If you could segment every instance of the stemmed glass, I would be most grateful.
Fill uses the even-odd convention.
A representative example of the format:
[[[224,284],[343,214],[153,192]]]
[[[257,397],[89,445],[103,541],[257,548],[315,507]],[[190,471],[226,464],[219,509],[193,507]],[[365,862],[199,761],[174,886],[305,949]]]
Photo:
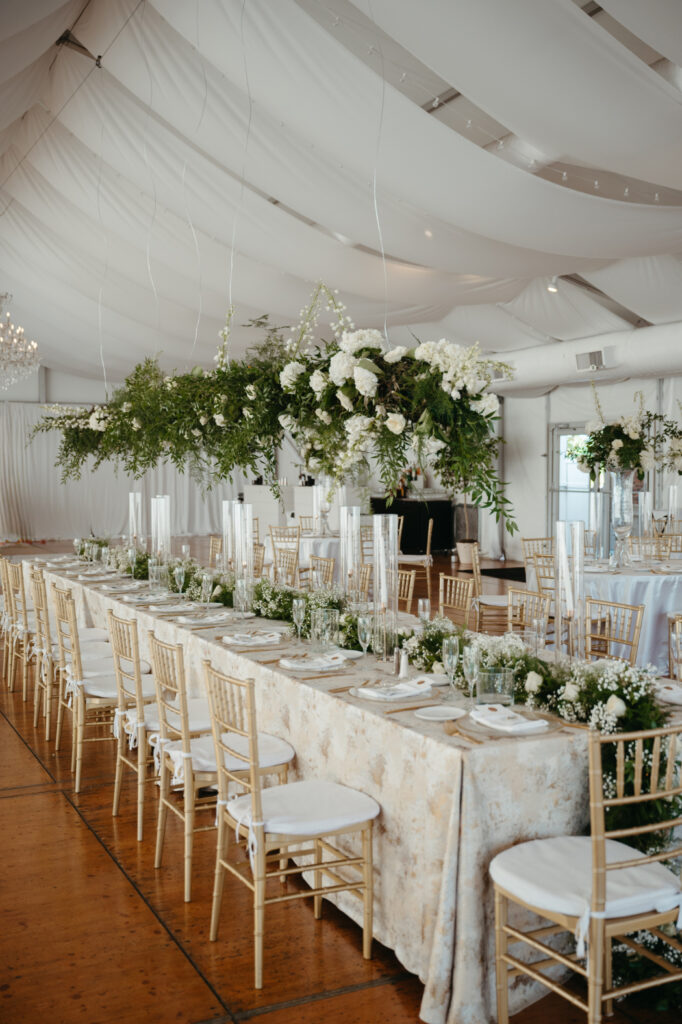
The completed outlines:
[[[134,574],[137,561],[137,550],[134,546],[127,549],[127,556],[128,562],[131,572],[131,579],[134,579]]]
[[[367,648],[370,642],[372,626],[372,620],[370,616],[362,614],[357,617],[357,626],[358,640],[362,648],[364,659],[367,655]]]
[[[77,557],[80,557],[82,541],[81,537],[76,537],[73,541],[74,552]]]
[[[419,598],[417,611],[419,619],[425,629],[428,624],[431,616],[431,604],[429,598]]]
[[[305,617],[307,603],[305,598],[294,598],[292,605],[292,614],[293,620],[297,633],[299,644],[301,641],[301,632]]]
[[[480,652],[478,647],[472,644],[468,644],[462,651],[462,667],[465,678],[469,686],[470,710],[475,706],[474,696],[474,689],[478,676],[480,664]]]
[[[456,694],[456,690],[454,681],[459,657],[459,638],[454,635],[449,635],[444,638],[442,642],[442,660],[444,669],[449,681],[451,693],[447,699],[451,701],[455,699]]]
[[[213,581],[212,576],[207,573],[203,573],[201,579],[201,587],[200,598],[201,602],[205,607],[205,613],[208,614],[209,606],[213,590]]]
[[[661,537],[664,533],[666,529],[668,518],[668,514],[663,510],[654,510],[652,513],[652,524],[653,530],[657,537]]]
[[[185,581],[185,567],[181,565],[174,568],[173,572],[173,576],[178,589],[178,593],[182,600],[183,596],[183,589]]]
[[[188,561],[190,557],[190,544],[182,544],[181,547],[181,555],[183,561]]]

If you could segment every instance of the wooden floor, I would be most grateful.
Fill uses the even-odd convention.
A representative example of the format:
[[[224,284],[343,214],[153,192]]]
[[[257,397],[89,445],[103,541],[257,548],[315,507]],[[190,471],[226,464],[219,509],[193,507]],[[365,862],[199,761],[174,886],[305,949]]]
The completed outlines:
[[[325,902],[323,920],[315,921],[309,900],[273,906],[266,917],[265,986],[259,993],[252,988],[252,920],[247,891],[226,882],[219,942],[207,941],[216,833],[199,834],[195,845],[193,902],[182,902],[182,839],[178,823],[169,820],[163,868],[153,868],[156,799],[150,786],[143,843],[135,840],[134,787],[126,776],[120,816],[112,819],[113,743],[93,744],[87,748],[82,792],[75,796],[69,767],[70,733],[66,730],[60,753],[44,740],[42,725],[33,729],[31,701],[24,705],[18,692],[9,693],[4,682],[0,686],[0,921],[0,1024],[131,1024],[144,1023],[218,1024],[258,1019],[267,1024],[402,1024],[417,1022],[422,989],[418,979],[404,970],[391,952],[375,943],[373,961],[362,960],[360,929]],[[514,1017],[514,1024],[571,1024],[585,1019],[578,1011],[552,996]],[[612,1019],[615,1024],[630,1022],[672,1024],[672,1016],[631,1010],[624,1007]]]

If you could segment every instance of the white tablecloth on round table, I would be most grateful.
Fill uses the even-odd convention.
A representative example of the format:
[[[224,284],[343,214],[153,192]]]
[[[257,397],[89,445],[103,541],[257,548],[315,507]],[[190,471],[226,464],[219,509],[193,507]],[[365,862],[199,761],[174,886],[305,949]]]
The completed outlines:
[[[666,574],[649,570],[636,570],[631,568],[618,572],[591,572],[586,567],[585,574],[585,595],[605,600],[635,605],[643,604],[645,607],[637,659],[637,664],[644,666],[650,663],[656,666],[661,673],[668,675],[668,614],[678,612],[682,613],[682,571]]]

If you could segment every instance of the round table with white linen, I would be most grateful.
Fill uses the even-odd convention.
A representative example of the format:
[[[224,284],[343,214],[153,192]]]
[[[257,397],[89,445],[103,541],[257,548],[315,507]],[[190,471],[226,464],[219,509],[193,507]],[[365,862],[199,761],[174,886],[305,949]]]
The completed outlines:
[[[586,596],[614,602],[636,605],[645,605],[637,659],[639,665],[653,664],[664,675],[668,675],[668,614],[682,612],[682,565],[673,567],[662,564],[654,568],[637,568],[631,566],[621,570],[612,570],[605,566],[585,566],[585,588]]]

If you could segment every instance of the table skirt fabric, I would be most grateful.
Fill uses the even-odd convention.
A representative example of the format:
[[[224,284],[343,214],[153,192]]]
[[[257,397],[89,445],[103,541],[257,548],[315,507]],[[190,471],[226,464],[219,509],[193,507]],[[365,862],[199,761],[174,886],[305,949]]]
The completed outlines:
[[[290,780],[317,778],[341,783],[372,796],[382,808],[374,829],[374,937],[393,950],[405,968],[419,976],[425,986],[420,1016],[428,1024],[488,1024],[496,1019],[492,890],[487,865],[499,851],[526,839],[581,832],[587,825],[587,735],[579,730],[558,731],[536,737],[494,739],[478,747],[446,734],[442,724],[420,720],[411,714],[386,715],[383,707],[365,703],[349,695],[326,692],[339,684],[334,678],[308,682],[292,678],[276,666],[264,666],[200,633],[194,633],[143,610],[118,603],[113,596],[70,580],[82,625],[105,625],[109,606],[137,618],[142,657],[149,657],[148,629],[165,641],[183,642],[188,682],[194,697],[202,695],[202,659],[209,658],[216,667],[239,678],[255,678],[259,729],[287,739],[297,752]],[[545,993],[543,989],[526,979],[518,979],[511,993],[510,1010],[516,1012]],[[332,898],[348,916],[361,923],[362,907],[347,892]]]

